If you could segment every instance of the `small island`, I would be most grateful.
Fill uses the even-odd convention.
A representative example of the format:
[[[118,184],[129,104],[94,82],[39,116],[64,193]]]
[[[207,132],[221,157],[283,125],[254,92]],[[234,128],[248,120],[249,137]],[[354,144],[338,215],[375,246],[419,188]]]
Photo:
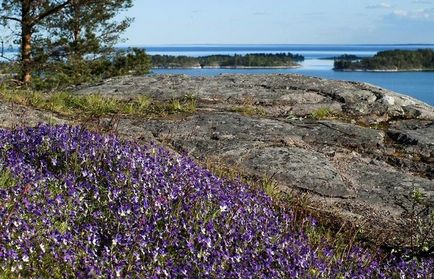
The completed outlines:
[[[351,54],[343,54],[343,55],[331,57],[320,58],[320,60],[349,60],[351,61],[363,59],[364,57],[359,56]]]
[[[253,53],[255,54],[237,55],[214,55],[198,57],[162,55],[153,55],[151,56],[153,68],[293,68],[299,66],[298,62],[304,61],[304,57],[301,55],[289,53],[278,53],[274,54],[268,53]]]
[[[354,59],[354,57],[344,55],[336,59],[334,63],[334,70],[339,71],[434,71],[434,51],[431,49],[419,49],[417,50],[391,50],[378,52],[375,56],[366,58]]]

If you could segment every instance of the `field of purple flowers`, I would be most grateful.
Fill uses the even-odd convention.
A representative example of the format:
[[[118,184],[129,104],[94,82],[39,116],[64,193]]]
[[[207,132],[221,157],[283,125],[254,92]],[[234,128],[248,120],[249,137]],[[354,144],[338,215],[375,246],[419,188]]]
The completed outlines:
[[[30,277],[35,278],[114,278],[118,277],[163,278],[412,278],[430,278],[434,272],[434,260],[408,261],[393,258],[381,259],[356,246],[346,253],[340,253],[325,241],[320,245],[314,245],[308,235],[317,228],[313,219],[306,219],[303,228],[294,226],[292,211],[277,206],[263,193],[242,183],[223,180],[197,165],[191,158],[176,155],[155,145],[143,146],[111,136],[101,136],[78,127],[41,125],[35,128],[22,128],[14,130],[0,130],[0,278]]]

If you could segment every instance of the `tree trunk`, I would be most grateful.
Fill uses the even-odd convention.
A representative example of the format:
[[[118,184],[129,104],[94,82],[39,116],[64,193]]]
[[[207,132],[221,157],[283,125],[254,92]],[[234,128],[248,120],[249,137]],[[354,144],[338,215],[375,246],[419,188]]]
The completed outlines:
[[[71,4],[73,8],[73,44],[74,48],[72,51],[72,56],[73,60],[77,61],[81,61],[82,60],[82,56],[81,52],[82,50],[81,33],[81,24],[79,21],[81,17],[81,8],[80,4],[78,0],[71,0]]]
[[[21,81],[26,84],[31,83],[31,76],[32,68],[31,53],[32,33],[33,25],[30,14],[31,6],[31,0],[22,0],[22,5],[21,9],[22,15],[21,22],[22,26],[21,39],[21,54],[22,64]]]

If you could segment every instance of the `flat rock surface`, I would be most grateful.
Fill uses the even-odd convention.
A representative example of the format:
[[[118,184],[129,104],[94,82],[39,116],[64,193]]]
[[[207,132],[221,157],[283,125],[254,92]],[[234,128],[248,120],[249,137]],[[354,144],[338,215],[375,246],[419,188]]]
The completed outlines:
[[[91,94],[98,93],[109,96],[125,99],[131,98],[138,95],[150,97],[157,100],[169,100],[186,96],[195,96],[203,107],[232,107],[236,105],[260,105],[267,111],[276,116],[305,115],[321,107],[328,107],[356,115],[369,115],[426,119],[434,120],[434,113],[431,107],[410,97],[397,94],[381,88],[362,83],[336,81],[298,75],[277,74],[275,75],[222,75],[214,77],[190,77],[183,75],[154,75],[143,77],[124,77],[111,79],[95,86],[78,88],[74,91],[78,94]]]
[[[190,77],[181,75],[169,76],[124,77],[109,80],[94,86],[80,87],[73,89],[76,94],[99,94],[126,100],[140,96],[145,96],[160,101],[169,101],[187,96],[196,99],[198,109],[194,114],[145,119],[121,117],[114,124],[117,132],[126,137],[146,141],[156,141],[169,146],[179,152],[191,155],[199,159],[215,158],[249,175],[261,177],[273,177],[284,193],[306,193],[315,202],[318,208],[360,223],[379,232],[391,232],[397,236],[405,237],[407,216],[412,209],[412,192],[416,190],[424,194],[429,206],[434,207],[434,108],[410,97],[363,83],[333,81],[297,75],[223,75],[215,77]],[[315,113],[323,108],[333,112],[334,117],[315,117]],[[0,109],[1,117],[9,113],[3,103]],[[102,119],[99,123],[103,126],[112,121]],[[0,125],[9,126],[3,121]]]
[[[0,128],[11,128],[27,126],[34,126],[40,123],[62,124],[73,123],[65,119],[61,119],[54,114],[49,112],[36,110],[31,108],[4,102],[0,100]]]

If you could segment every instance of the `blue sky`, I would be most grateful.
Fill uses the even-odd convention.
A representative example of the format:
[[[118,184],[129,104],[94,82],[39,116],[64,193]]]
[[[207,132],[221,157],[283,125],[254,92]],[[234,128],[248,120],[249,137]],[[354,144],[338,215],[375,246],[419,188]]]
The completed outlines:
[[[362,0],[215,0],[157,0],[151,1],[135,0],[135,6],[124,14],[136,19],[125,35],[128,45],[179,44],[242,44],[279,43],[283,44],[318,43],[434,43],[434,0],[392,0],[388,1]]]

